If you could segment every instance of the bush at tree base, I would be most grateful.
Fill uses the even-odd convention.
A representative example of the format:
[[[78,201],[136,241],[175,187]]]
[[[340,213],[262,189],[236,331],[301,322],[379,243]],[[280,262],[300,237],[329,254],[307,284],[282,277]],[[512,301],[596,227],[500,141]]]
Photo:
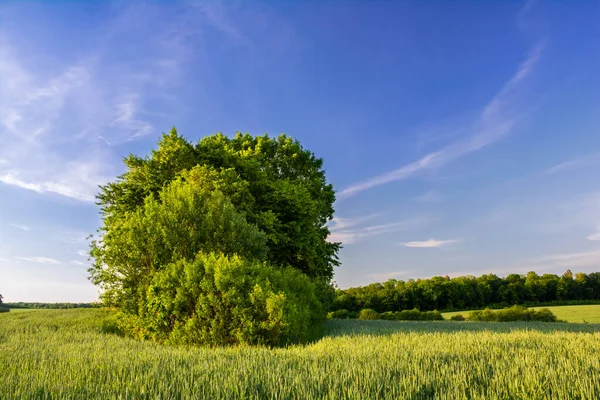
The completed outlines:
[[[168,265],[155,275],[147,291],[146,309],[137,317],[123,317],[124,327],[128,333],[135,336],[175,344],[224,346],[238,344],[281,345],[307,340],[314,326],[323,320],[322,306],[315,294],[315,286],[307,276],[291,268],[275,268],[258,261],[250,261],[237,256],[228,256],[212,253],[199,253],[193,262],[182,260]]]

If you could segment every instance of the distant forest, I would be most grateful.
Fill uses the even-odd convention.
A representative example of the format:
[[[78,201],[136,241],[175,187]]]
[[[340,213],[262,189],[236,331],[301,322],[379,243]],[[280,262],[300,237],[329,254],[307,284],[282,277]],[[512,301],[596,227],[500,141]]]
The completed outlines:
[[[28,302],[18,302],[14,303],[3,303],[3,307],[18,309],[16,308],[39,309],[61,309],[84,308],[92,308],[101,307],[102,305],[98,303],[50,303]]]
[[[375,283],[365,286],[336,291],[336,296],[332,306],[332,311],[345,310],[356,313],[362,309],[370,309],[380,312],[409,310],[415,308],[424,311],[436,310],[447,311],[471,310],[485,308],[501,308],[514,305],[523,305],[530,306],[541,305],[578,304],[600,302],[600,272],[574,274],[569,269],[561,276],[550,274],[539,275],[532,271],[525,275],[511,274],[503,278],[490,274],[477,277],[471,276],[463,276],[454,278],[438,276],[430,278],[404,281],[391,279],[383,283]]]

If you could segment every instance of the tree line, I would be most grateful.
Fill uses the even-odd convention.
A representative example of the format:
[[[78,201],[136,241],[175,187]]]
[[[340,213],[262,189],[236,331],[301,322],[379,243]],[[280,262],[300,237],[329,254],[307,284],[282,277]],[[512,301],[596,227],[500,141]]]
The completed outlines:
[[[17,308],[28,309],[62,309],[85,308],[95,308],[103,306],[99,303],[64,303],[66,302],[57,303],[31,302],[13,302],[1,304],[5,307],[17,309]]]
[[[478,277],[464,276],[454,278],[438,276],[427,279],[413,279],[406,281],[391,279],[385,282],[341,290],[337,290],[332,306],[332,311],[345,310],[352,312],[358,312],[363,309],[372,309],[379,313],[416,309],[423,311],[433,310],[454,311],[486,308],[501,308],[514,305],[523,305],[532,306],[551,303],[563,304],[600,301],[600,272],[574,274],[568,270],[560,276],[553,274],[538,275],[534,272],[529,272],[525,275],[511,274],[503,278],[493,274],[482,275]]]

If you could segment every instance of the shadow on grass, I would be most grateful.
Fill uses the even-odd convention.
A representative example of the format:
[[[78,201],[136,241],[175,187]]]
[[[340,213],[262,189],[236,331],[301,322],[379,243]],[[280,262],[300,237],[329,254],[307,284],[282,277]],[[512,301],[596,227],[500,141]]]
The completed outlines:
[[[465,322],[443,321],[413,321],[357,320],[328,320],[323,327],[323,336],[330,336],[379,335],[389,335],[397,333],[443,333],[489,331],[500,333],[528,330],[546,333],[563,332],[572,332],[595,333],[600,332],[600,324],[551,323],[547,322]]]
[[[107,320],[103,321],[100,330],[103,334],[109,334],[116,335],[122,337],[126,336],[125,335],[122,329],[119,325],[116,319],[109,319],[111,320]]]

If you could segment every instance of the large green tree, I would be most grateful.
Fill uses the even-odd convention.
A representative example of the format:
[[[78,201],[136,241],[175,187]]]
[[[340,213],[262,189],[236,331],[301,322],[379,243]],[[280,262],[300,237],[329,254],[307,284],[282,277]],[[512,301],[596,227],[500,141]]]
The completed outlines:
[[[237,343],[281,344],[302,339],[325,314],[321,303],[328,294],[333,298],[333,289],[330,283],[337,260],[338,243],[329,243],[327,223],[333,216],[334,190],[326,181],[321,160],[300,146],[299,142],[283,135],[277,138],[237,134],[234,139],[218,134],[203,139],[194,146],[174,130],[162,136],[157,148],[146,158],[130,155],[124,160],[128,170],[116,180],[102,187],[98,197],[103,223],[90,248],[94,263],[89,270],[91,280],[101,287],[103,302],[120,308],[124,330],[133,336],[180,343],[217,345]]]
[[[148,157],[128,156],[124,161],[128,170],[115,181],[101,187],[98,199],[104,222],[102,232],[110,232],[115,224],[129,213],[141,208],[148,195],[158,198],[161,190],[170,182],[179,177],[184,177],[186,172],[196,166],[203,166],[215,173],[223,174],[216,185],[228,195],[236,210],[244,214],[248,222],[255,225],[265,234],[267,246],[267,258],[273,265],[290,266],[314,278],[329,282],[333,276],[333,268],[338,264],[337,253],[341,244],[328,242],[327,238],[330,233],[326,224],[333,217],[334,189],[326,180],[322,160],[301,146],[299,142],[285,135],[274,138],[267,135],[256,137],[238,132],[233,139],[221,134],[205,137],[194,145],[185,139],[173,128],[170,133],[162,136],[157,148]],[[236,187],[232,190],[228,189],[230,184]]]

